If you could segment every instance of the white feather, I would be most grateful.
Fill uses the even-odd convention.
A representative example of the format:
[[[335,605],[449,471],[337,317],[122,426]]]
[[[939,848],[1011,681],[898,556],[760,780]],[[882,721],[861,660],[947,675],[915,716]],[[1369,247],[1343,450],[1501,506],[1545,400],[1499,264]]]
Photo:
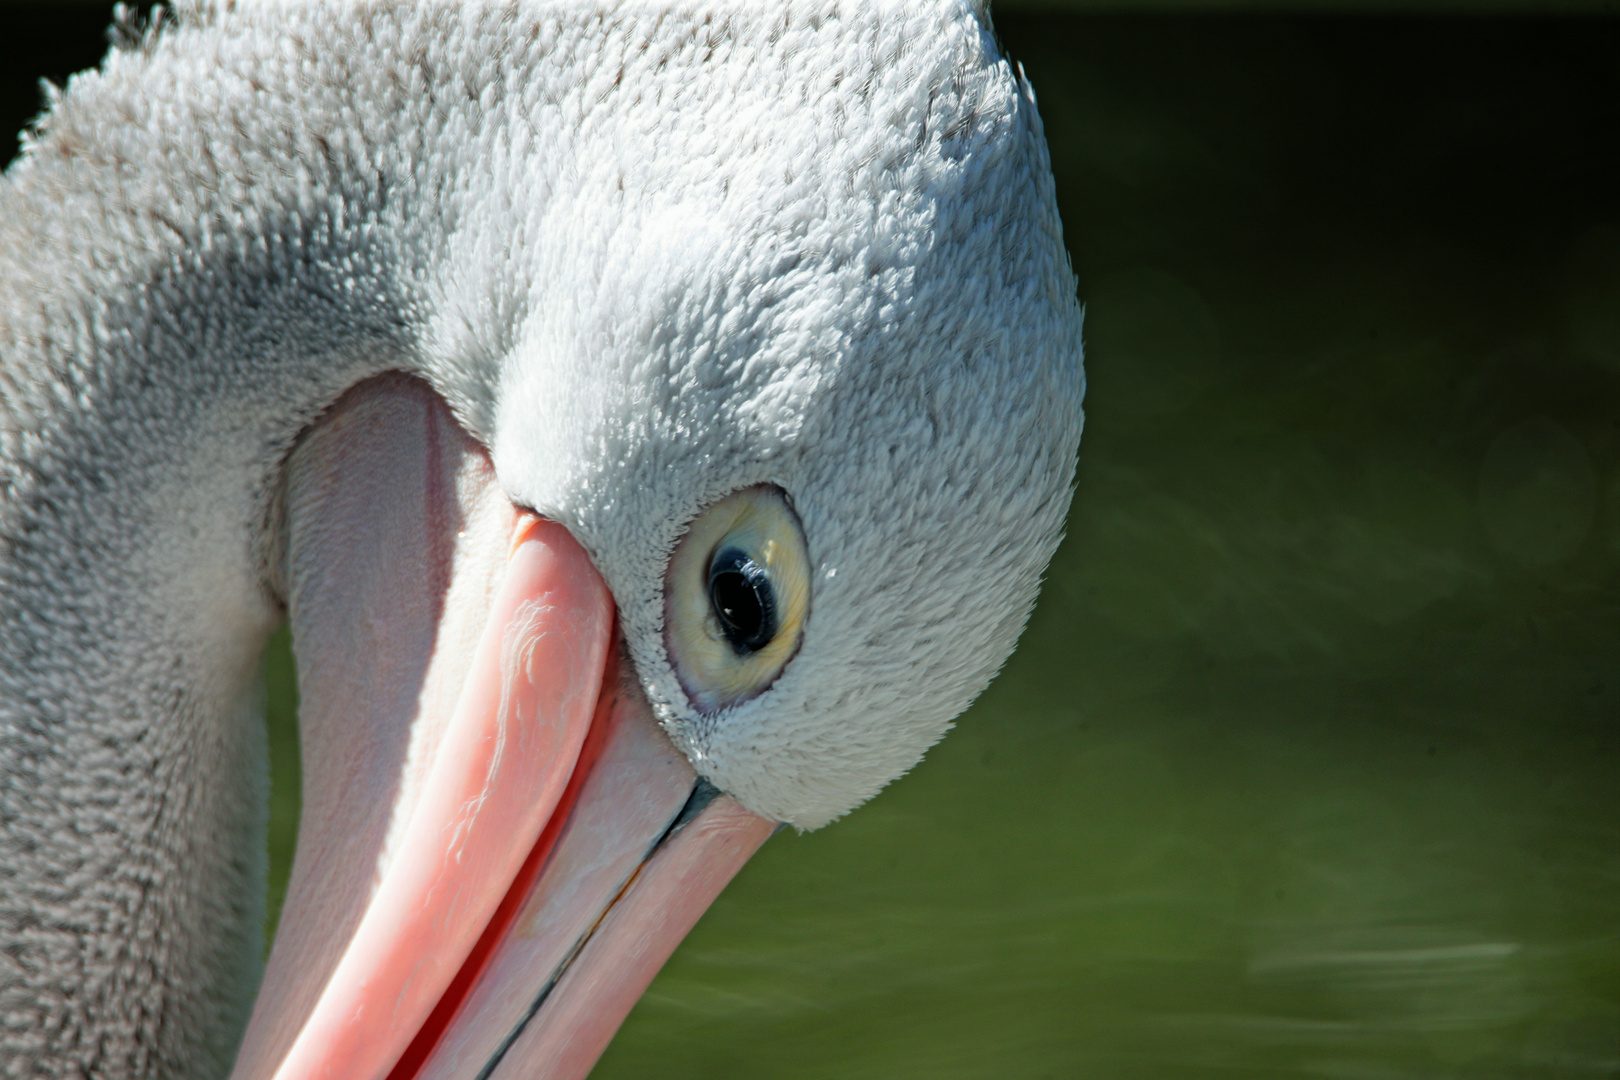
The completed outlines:
[[[982,12],[958,0],[882,5],[799,1],[777,4],[228,4],[192,6],[70,83],[0,187],[0,802],[6,828],[0,880],[0,1060],[46,1075],[208,1075],[226,1064],[255,980],[257,857],[246,855],[264,814],[261,739],[246,722],[255,659],[278,616],[268,528],[280,464],[296,434],[346,387],[383,369],[421,374],[489,448],[510,498],[565,523],[590,551],[616,596],[634,664],[660,718],[700,771],[758,813],[812,829],[850,810],[918,761],[1005,661],[1023,625],[1067,511],[1083,389],[1079,310],[1061,239],[1045,145],[1031,90],[999,54]],[[707,501],[762,480],[787,490],[803,520],[816,577],[803,648],[768,693],[706,719],[687,704],[662,646],[662,572],[679,531]]]

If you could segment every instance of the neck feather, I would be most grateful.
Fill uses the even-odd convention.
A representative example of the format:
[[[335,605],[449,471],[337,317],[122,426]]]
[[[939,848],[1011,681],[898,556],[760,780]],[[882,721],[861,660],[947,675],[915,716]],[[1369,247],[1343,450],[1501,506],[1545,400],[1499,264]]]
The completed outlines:
[[[396,274],[402,244],[424,257],[423,204],[402,199],[414,181],[365,160],[375,149],[335,124],[298,121],[298,73],[252,54],[224,64],[230,33],[200,26],[112,57],[58,102],[30,153],[0,181],[0,845],[0,1071],[22,1075],[223,1076],[257,986],[261,950],[267,769],[257,668],[267,638],[281,619],[271,529],[281,464],[299,432],[349,385],[379,370],[415,366],[407,287]],[[327,119],[342,115],[339,90],[326,83],[326,95]],[[195,62],[186,51],[211,48],[217,55]]]

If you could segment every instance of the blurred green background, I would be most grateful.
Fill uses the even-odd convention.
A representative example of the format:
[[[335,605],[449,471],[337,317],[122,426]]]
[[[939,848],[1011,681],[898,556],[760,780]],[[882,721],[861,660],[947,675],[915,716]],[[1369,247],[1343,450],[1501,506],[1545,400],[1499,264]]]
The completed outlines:
[[[594,1075],[603,1078],[1186,1078],[1289,1076],[1351,1079],[1620,1077],[1620,20],[1519,14],[1483,18],[1209,13],[1034,2],[997,8],[997,31],[1038,89],[1071,251],[1088,311],[1088,422],[1069,534],[1022,646],[998,682],[923,765],[844,823],[770,842],[705,918],[639,1005]],[[6,4],[4,124],[14,130],[38,105],[34,75],[61,76],[98,58],[102,7]],[[291,669],[280,646],[268,659],[276,765],[273,851],[283,883],[297,808]]]

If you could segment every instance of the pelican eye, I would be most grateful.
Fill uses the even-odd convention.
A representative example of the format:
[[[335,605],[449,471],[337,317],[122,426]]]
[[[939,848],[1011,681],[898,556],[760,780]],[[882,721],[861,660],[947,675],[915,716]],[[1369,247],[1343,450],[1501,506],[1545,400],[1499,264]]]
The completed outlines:
[[[693,707],[705,714],[752,698],[769,687],[798,649],[809,605],[808,554],[799,520],[783,492],[770,484],[738,490],[705,508],[692,520],[671,557],[665,584],[665,645],[674,670]]]
[[[741,656],[756,652],[777,636],[776,601],[768,572],[739,548],[728,547],[716,552],[710,567],[708,584],[710,600],[724,636]]]

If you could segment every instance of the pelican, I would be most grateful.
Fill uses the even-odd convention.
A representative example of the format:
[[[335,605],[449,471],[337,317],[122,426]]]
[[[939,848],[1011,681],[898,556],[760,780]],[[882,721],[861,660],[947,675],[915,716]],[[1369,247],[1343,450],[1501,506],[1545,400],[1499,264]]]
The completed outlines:
[[[1069,504],[1083,393],[1079,311],[1032,90],[998,51],[985,9],[963,0],[727,2],[219,3],[184,3],[151,26],[124,20],[104,64],[53,96],[0,190],[0,1072],[22,1077],[445,1078],[583,1077],[674,946],[753,851],[779,826],[815,829],[847,813],[911,767],[989,681],[1020,635]],[[268,959],[261,962],[267,774],[258,666],[269,635],[290,623],[300,681],[304,803],[288,901]]]

